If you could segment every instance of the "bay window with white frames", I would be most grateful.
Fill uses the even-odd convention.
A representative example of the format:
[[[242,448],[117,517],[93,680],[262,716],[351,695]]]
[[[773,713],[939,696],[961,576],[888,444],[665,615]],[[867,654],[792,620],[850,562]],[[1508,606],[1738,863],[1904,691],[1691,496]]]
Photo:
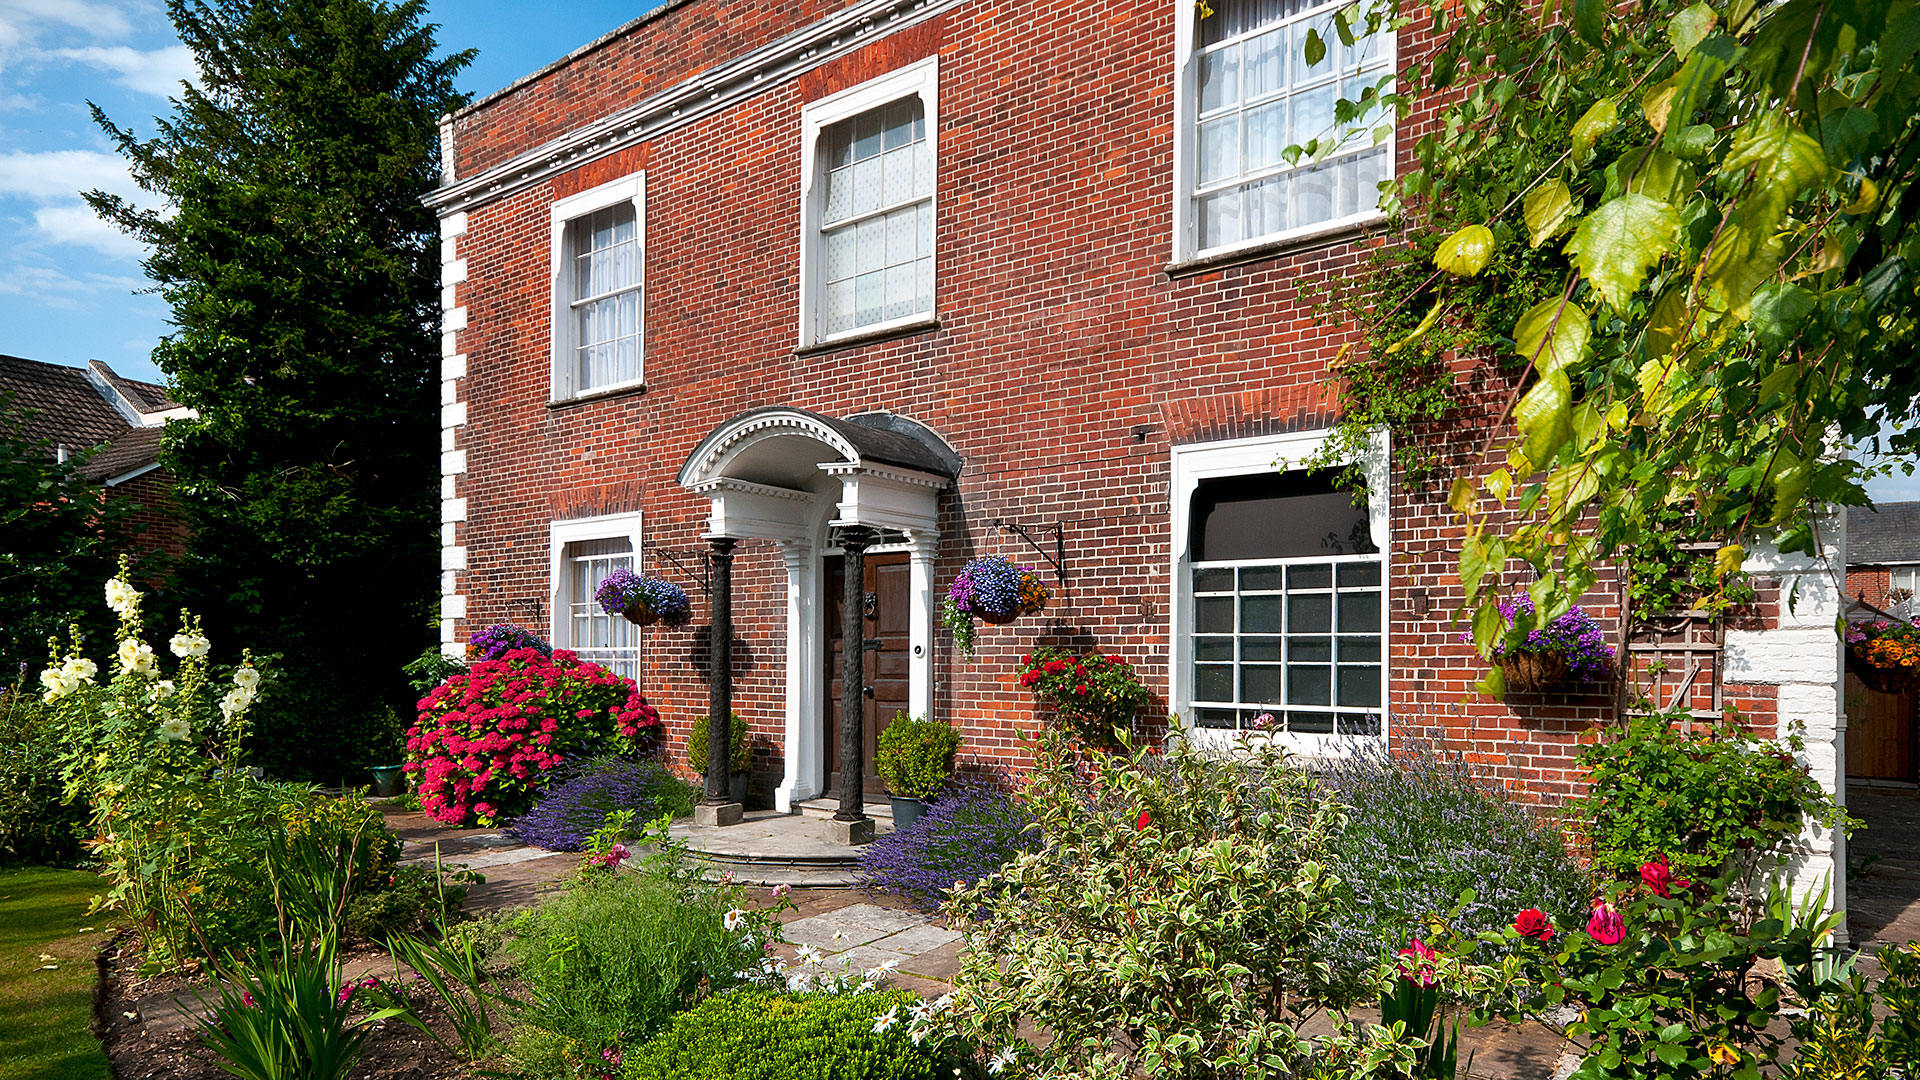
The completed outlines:
[[[1376,105],[1349,121],[1336,121],[1336,101],[1357,101],[1393,69],[1395,50],[1391,26],[1367,34],[1363,9],[1349,6],[1353,44],[1343,44],[1334,15],[1343,5],[1306,0],[1210,0],[1210,13],[1197,10],[1182,31],[1183,67],[1176,101],[1181,117],[1176,134],[1176,216],[1179,256],[1191,258],[1323,231],[1377,217],[1380,183],[1391,178],[1393,111]],[[1307,61],[1310,34],[1325,51],[1312,62]]]
[[[552,523],[553,645],[574,651],[583,659],[601,665],[622,676],[639,681],[640,629],[623,617],[604,613],[595,595],[602,582],[616,570],[637,571],[637,554],[640,543],[638,515],[623,515],[618,517]]]
[[[1275,735],[1296,749],[1311,752],[1354,738],[1376,738],[1384,735],[1387,694],[1384,513],[1332,483],[1331,473],[1279,467],[1271,440],[1244,440],[1175,450],[1174,703],[1202,742],[1257,730]]]
[[[807,346],[931,321],[934,315],[935,162],[937,61],[933,57],[808,105],[803,111],[803,210],[801,344]]]
[[[559,201],[552,208],[553,350],[553,399],[557,401],[638,386],[643,382],[644,324],[644,178],[634,175]]]

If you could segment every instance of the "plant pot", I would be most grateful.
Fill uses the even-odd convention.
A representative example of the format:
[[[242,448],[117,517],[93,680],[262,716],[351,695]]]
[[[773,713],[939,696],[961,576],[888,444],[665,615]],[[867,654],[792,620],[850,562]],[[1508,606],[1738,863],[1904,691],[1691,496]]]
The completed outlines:
[[[1569,664],[1563,654],[1555,653],[1515,653],[1501,656],[1496,660],[1505,678],[1507,692],[1527,693],[1538,692],[1561,682],[1566,676]]]
[[[750,785],[750,774],[743,772],[732,772],[729,776],[729,788],[728,795],[731,802],[745,805]],[[701,794],[704,799],[705,783],[705,774],[702,775]]]
[[[893,826],[896,831],[903,830],[913,825],[922,815],[928,804],[920,799],[899,796],[889,794],[893,819]]]
[[[994,625],[1008,625],[1018,620],[1024,613],[1021,609],[1016,609],[1010,612],[1002,614],[978,613],[977,617],[983,622]]]
[[[1890,694],[1908,693],[1920,685],[1920,670],[1905,667],[1895,668],[1882,667],[1871,664],[1857,651],[1849,649],[1846,670],[1856,675],[1865,686],[1876,692]]]
[[[403,766],[399,765],[371,766],[372,782],[371,794],[376,797],[389,798],[401,795],[404,790],[404,779]]]
[[[623,610],[622,615],[630,622],[639,626],[649,626],[659,622],[659,615],[650,609],[636,607]]]

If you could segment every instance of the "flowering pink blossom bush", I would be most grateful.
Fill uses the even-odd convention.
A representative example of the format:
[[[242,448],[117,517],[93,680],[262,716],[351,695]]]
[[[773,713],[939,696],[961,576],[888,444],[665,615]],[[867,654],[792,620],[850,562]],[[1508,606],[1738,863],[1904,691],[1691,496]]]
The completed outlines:
[[[453,675],[419,701],[419,722],[408,731],[406,765],[424,810],[444,823],[488,825],[526,811],[551,770],[573,757],[607,753],[629,754],[648,748],[659,727],[658,715],[630,681],[562,649],[548,657],[527,647],[473,663],[467,671]]]

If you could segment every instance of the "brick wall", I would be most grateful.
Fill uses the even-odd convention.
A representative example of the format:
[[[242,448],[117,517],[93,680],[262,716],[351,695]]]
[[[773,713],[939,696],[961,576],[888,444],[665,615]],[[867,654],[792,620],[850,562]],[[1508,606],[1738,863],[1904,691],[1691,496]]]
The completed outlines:
[[[174,476],[166,468],[156,468],[106,490],[107,497],[125,500],[137,507],[126,520],[136,532],[133,545],[140,550],[161,551],[175,558],[184,556],[189,529],[173,496]]]
[[[1859,599],[1882,610],[1890,610],[1890,600],[1887,594],[1892,587],[1892,576],[1889,568],[1883,567],[1849,567],[1846,576],[1846,594],[1849,599]]]
[[[548,594],[548,524],[555,517],[643,510],[648,536],[665,547],[697,547],[708,504],[676,487],[674,474],[698,441],[722,421],[754,406],[792,405],[840,417],[880,409],[910,416],[944,435],[966,460],[955,489],[942,499],[939,587],[971,556],[1027,551],[987,525],[995,519],[1065,524],[1069,586],[1043,616],[983,632],[977,662],[958,664],[943,633],[936,637],[936,710],[963,728],[965,755],[1017,764],[1034,710],[1011,680],[1020,653],[1041,642],[1092,643],[1135,659],[1161,707],[1167,690],[1170,447],[1182,443],[1325,427],[1333,414],[1325,367],[1346,339],[1315,321],[1301,289],[1350,268],[1377,238],[1340,236],[1205,273],[1170,274],[1174,1],[1108,0],[1077,5],[959,5],[705,117],[532,186],[472,204],[450,254],[465,268],[447,303],[465,310],[447,400],[466,403],[446,449],[465,452],[456,492],[466,508],[447,539],[467,552],[452,580],[466,601],[455,635],[495,621],[528,621],[526,604]],[[862,347],[796,356],[801,106],[820,96],[932,54],[940,57],[938,328]],[[1520,790],[1552,804],[1577,789],[1573,756],[1611,714],[1611,689],[1486,700],[1471,691],[1479,666],[1450,617],[1461,596],[1453,573],[1459,534],[1440,490],[1396,484],[1392,493],[1390,712],[1400,735],[1433,733]],[[840,5],[686,2],[454,121],[459,180],[803,27]],[[644,168],[647,178],[646,391],[549,408],[549,206],[556,199]],[[782,735],[786,574],[772,544],[749,541],[736,554],[737,708],[770,746]],[[676,752],[705,704],[703,640],[694,628],[646,632],[643,687],[663,711]],[[1486,412],[1466,425],[1422,434],[1458,461],[1478,453],[1508,386],[1499,375],[1476,370]],[[1429,103],[1401,126],[1401,167],[1439,106]],[[1597,586],[1590,606],[1619,640],[1615,584]],[[1400,36],[1402,62],[1427,44],[1412,27]],[[1764,711],[1765,687],[1742,698]]]

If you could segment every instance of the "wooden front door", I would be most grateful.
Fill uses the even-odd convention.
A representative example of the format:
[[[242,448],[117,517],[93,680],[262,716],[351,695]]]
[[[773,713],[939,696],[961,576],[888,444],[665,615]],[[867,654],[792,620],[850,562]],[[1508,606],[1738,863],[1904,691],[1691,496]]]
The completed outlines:
[[[863,592],[867,599],[863,621],[866,629],[865,684],[862,690],[864,790],[869,799],[883,795],[884,788],[872,766],[878,734],[896,714],[905,713],[909,706],[910,678],[910,557],[903,553],[866,556]],[[842,710],[844,561],[837,556],[826,559],[825,585],[828,641],[825,676],[829,783],[831,792],[838,797],[840,780],[839,752]]]

